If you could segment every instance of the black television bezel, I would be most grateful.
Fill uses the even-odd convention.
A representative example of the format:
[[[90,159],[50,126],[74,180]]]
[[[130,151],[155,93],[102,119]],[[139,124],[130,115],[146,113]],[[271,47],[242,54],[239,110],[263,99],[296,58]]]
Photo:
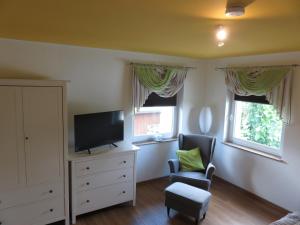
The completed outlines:
[[[109,111],[93,113],[81,114],[74,115],[74,140],[75,152],[88,151],[90,151],[90,149],[105,145],[112,144],[114,145],[115,142],[123,141],[124,139],[124,119],[121,121],[123,121],[122,126],[122,137],[119,139],[111,139],[103,141],[101,144],[90,145],[82,146],[78,147],[76,144],[76,117],[93,115],[97,115],[106,113],[110,113],[119,112],[123,113],[123,117],[124,115],[124,110],[112,110],[114,111]]]

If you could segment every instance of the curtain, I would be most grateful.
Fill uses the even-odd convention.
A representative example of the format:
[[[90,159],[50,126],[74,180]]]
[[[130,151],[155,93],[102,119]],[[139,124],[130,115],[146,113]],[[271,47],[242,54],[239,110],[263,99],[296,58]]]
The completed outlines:
[[[162,97],[166,98],[173,97],[183,86],[186,76],[188,69],[186,68],[169,67],[157,66],[158,67],[136,64],[138,65],[133,65],[133,74],[134,78],[133,79],[133,98],[134,106],[138,109],[143,106],[149,95],[153,92]]]
[[[229,68],[225,69],[226,75],[225,81],[228,89],[233,93],[237,95],[244,96],[254,95],[255,96],[260,96],[265,95],[270,104],[274,106],[283,122],[286,124],[290,124],[291,118],[291,94],[292,72],[292,68],[288,67],[273,67],[269,68],[265,67],[259,68]]]

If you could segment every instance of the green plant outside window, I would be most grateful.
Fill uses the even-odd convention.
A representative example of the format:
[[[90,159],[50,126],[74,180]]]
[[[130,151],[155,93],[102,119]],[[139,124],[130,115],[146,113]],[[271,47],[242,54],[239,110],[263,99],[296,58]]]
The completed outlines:
[[[281,140],[282,128],[283,124],[276,111],[272,105],[263,104],[246,102],[236,101],[235,114],[235,121],[234,136],[241,139],[261,144],[273,148],[278,149],[280,148]]]

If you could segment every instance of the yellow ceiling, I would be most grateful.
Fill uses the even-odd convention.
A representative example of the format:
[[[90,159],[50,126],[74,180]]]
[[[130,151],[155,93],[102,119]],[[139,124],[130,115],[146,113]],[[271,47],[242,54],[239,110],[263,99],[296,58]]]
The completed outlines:
[[[115,49],[204,58],[213,58],[217,57],[300,50],[300,0],[256,0],[246,7],[246,15],[238,18],[228,18],[223,15],[227,0],[0,0],[0,37],[36,41],[77,45],[102,48]],[[220,24],[225,25],[229,32],[229,36],[224,47],[217,47],[214,34],[216,26]]]

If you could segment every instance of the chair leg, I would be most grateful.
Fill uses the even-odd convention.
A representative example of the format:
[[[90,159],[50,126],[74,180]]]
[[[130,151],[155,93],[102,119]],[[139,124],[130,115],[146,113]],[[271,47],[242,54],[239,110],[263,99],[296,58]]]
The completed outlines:
[[[168,206],[167,208],[167,212],[168,218],[170,213],[170,208]]]

